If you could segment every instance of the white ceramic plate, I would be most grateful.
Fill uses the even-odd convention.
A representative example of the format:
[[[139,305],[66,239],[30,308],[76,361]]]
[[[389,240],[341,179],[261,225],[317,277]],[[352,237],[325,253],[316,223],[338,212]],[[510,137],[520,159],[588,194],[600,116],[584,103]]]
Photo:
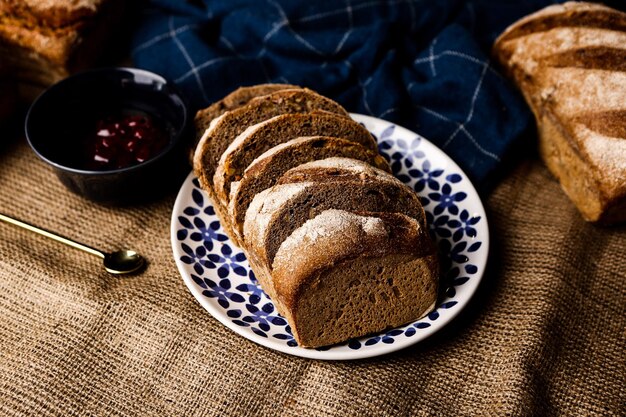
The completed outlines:
[[[215,318],[241,336],[272,349],[302,357],[331,360],[357,359],[381,355],[404,348],[422,340],[443,327],[463,309],[473,295],[483,275],[486,266],[489,242],[488,225],[484,209],[476,190],[458,166],[444,153],[427,140],[408,130],[383,120],[353,113],[353,118],[364,125],[377,138],[380,151],[391,163],[394,174],[418,193],[423,202],[432,236],[437,241],[443,265],[440,296],[435,310],[422,319],[392,330],[351,340],[345,343],[320,349],[308,349],[297,346],[286,322],[276,311],[271,301],[262,291],[242,251],[231,242],[221,227],[210,200],[202,190],[193,174],[189,175],[180,190],[174,206],[171,221],[171,240],[175,262],[188,288],[201,305]]]

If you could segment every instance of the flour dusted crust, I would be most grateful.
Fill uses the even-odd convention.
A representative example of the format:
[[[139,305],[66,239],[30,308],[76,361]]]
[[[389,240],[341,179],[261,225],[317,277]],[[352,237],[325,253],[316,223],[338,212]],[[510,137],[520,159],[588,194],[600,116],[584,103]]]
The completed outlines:
[[[494,46],[494,54],[509,76],[514,79],[530,105],[536,118],[540,138],[539,149],[543,160],[586,220],[608,224],[626,221],[626,75],[626,14],[598,4],[569,2],[561,5],[550,6],[515,23],[500,36]]]
[[[281,245],[273,264],[273,286],[280,308],[289,321],[294,323],[295,336],[302,346],[314,346],[327,345],[344,341],[347,334],[353,337],[398,326],[423,315],[433,308],[437,295],[437,265],[435,249],[426,233],[416,220],[398,213],[356,213],[338,210],[327,210],[308,221],[290,235]],[[407,269],[412,279],[397,279],[402,269]],[[420,295],[417,301],[412,297],[416,294]]]
[[[428,233],[424,211],[414,191],[390,174],[389,164],[377,151],[375,140],[364,127],[350,119],[345,109],[307,89],[283,89],[279,86],[270,85],[238,91],[198,115],[199,119],[215,115],[200,139],[193,158],[194,171],[212,200],[221,223],[233,241],[242,248],[261,286],[274,302],[277,309],[289,322],[296,340],[303,347],[314,347],[336,343],[419,319],[434,307],[437,294],[439,267],[435,248]],[[264,96],[248,98],[268,89],[274,91]]]
[[[260,262],[267,265],[270,269],[275,255],[281,243],[296,229],[309,219],[328,209],[339,209],[349,211],[371,211],[401,213],[415,219],[421,224],[425,224],[425,215],[419,200],[411,189],[389,174],[374,168],[360,161],[343,158],[332,158],[359,166],[364,169],[350,175],[336,176],[330,171],[326,177],[320,172],[314,172],[312,176],[298,178],[296,182],[281,184],[282,178],[277,185],[257,195],[247,211],[244,226],[244,244],[251,248]],[[298,170],[297,166],[289,172]]]
[[[290,200],[304,193],[309,187],[313,187],[316,184],[303,182],[302,183],[288,184],[277,189],[273,187],[265,190],[254,197],[247,211],[244,224],[244,240],[248,242],[248,247],[255,249],[254,252],[258,253],[264,251],[263,243],[272,219],[277,210]]]
[[[423,227],[426,227],[425,213],[417,196],[410,188],[388,172],[377,168],[363,161],[342,157],[330,157],[302,164],[291,169],[281,176],[277,183],[284,184],[301,182],[330,183],[339,184],[343,182],[378,182],[382,184],[387,183],[393,184],[401,190],[397,198],[402,198],[401,204],[406,207],[411,207],[413,215]]]

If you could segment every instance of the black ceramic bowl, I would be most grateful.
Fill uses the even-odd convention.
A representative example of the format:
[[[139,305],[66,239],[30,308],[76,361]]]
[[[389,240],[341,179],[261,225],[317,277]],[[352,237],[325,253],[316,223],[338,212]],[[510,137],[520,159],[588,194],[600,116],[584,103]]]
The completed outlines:
[[[162,195],[180,182],[189,168],[183,153],[189,131],[190,115],[184,99],[175,86],[157,74],[133,68],[103,68],[80,73],[67,78],[47,89],[32,105],[27,115],[25,129],[28,142],[37,155],[53,167],[61,182],[74,192],[89,199],[102,203],[119,204],[133,203]],[[112,115],[119,118],[139,116],[153,124],[160,135],[161,146],[146,158],[129,166],[95,166],[93,155],[86,151],[91,145],[86,144],[96,133],[98,124],[105,120],[110,120]]]

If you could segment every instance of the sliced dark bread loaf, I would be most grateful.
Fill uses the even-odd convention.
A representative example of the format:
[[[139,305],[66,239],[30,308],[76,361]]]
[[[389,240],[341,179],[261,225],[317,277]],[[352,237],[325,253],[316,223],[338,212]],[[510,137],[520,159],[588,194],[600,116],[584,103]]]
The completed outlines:
[[[297,137],[306,136],[327,136],[340,137],[362,145],[373,151],[377,151],[377,145],[375,140],[368,130],[352,119],[325,112],[317,113],[303,114],[286,114],[278,116],[248,128],[232,142],[220,158],[213,180],[214,191],[224,206],[228,204],[230,193],[230,184],[241,179],[244,171],[256,158],[273,147]]]
[[[204,189],[213,194],[212,179],[221,156],[235,138],[241,134],[246,128],[278,115],[289,113],[306,113],[316,110],[322,110],[348,117],[347,112],[339,104],[308,89],[290,89],[277,91],[264,96],[253,98],[244,106],[227,112],[212,121],[197,146],[194,154],[193,165],[194,171]]]
[[[249,102],[253,98],[269,94],[280,90],[301,88],[298,86],[287,84],[261,84],[259,85],[241,87],[235,90],[220,100],[214,103],[208,107],[197,112],[194,120],[196,135],[196,139],[194,144],[194,148],[200,140],[205,131],[209,126],[211,121],[228,111],[241,107]]]
[[[281,245],[274,259],[271,282],[266,284],[279,312],[287,318],[298,345],[306,347],[315,347],[333,344],[355,337],[399,326],[422,317],[434,307],[437,296],[439,266],[435,249],[426,230],[414,219],[398,213],[354,213],[338,210],[326,210],[297,228]]]
[[[276,252],[284,240],[307,220],[328,209],[337,209],[351,211],[399,212],[415,219],[422,225],[425,221],[424,211],[415,193],[408,187],[397,180],[377,179],[370,180],[365,179],[352,181],[304,182],[277,185],[258,194],[253,200],[246,214],[244,225],[244,242],[249,251],[254,253],[259,262],[270,269]]]
[[[248,207],[255,195],[274,185],[283,174],[290,169],[307,162],[337,156],[362,160],[390,173],[389,163],[377,152],[366,148],[358,143],[345,139],[322,136],[300,137],[278,145],[265,152],[252,162],[244,172],[240,181],[231,182],[228,212],[232,220],[234,231],[242,241],[243,233],[243,225]]]

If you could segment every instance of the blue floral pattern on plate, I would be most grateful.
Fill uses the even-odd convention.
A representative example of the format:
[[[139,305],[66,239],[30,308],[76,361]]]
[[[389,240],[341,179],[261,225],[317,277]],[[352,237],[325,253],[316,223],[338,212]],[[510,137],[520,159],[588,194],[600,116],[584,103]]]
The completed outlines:
[[[175,261],[186,284],[199,303],[222,323],[239,334],[262,345],[287,353],[304,357],[335,360],[372,357],[400,349],[422,340],[442,327],[461,311],[473,295],[483,275],[488,254],[489,236],[486,216],[478,194],[463,172],[448,156],[424,138],[406,129],[382,120],[353,113],[353,118],[363,124],[377,138],[380,153],[389,160],[394,174],[417,192],[424,206],[431,235],[437,243],[444,271],[440,283],[440,294],[436,309],[418,321],[374,335],[354,339],[338,345],[316,349],[308,349],[297,346],[287,321],[278,314],[272,302],[260,287],[242,251],[231,242],[221,227],[210,200],[200,187],[196,178],[191,173],[181,188],[173,210],[171,224],[171,238]]]

